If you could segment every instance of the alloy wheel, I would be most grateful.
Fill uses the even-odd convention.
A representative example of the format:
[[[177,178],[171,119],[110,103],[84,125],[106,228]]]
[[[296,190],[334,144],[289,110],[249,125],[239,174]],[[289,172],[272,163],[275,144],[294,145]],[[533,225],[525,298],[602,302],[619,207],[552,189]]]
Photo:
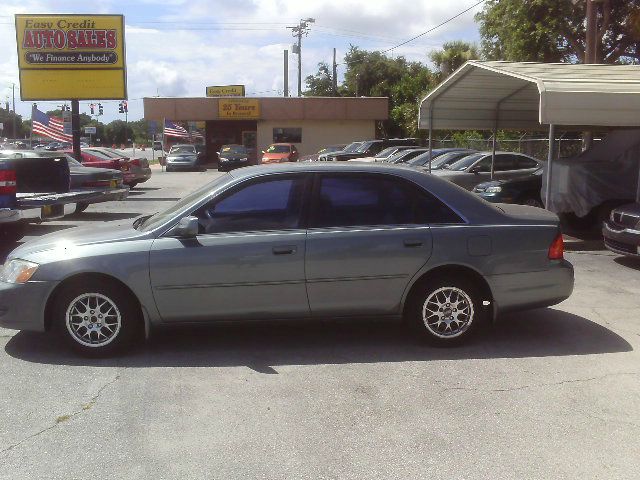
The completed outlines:
[[[468,330],[472,323],[474,318],[474,309],[472,300],[467,293],[456,287],[442,287],[430,293],[423,305],[422,310],[422,319],[425,326],[430,333],[437,337],[446,339],[458,337]]]
[[[117,336],[122,326],[122,317],[114,301],[102,294],[96,293],[85,293],[71,301],[66,312],[66,326],[73,339],[82,345],[89,347],[103,347],[112,342]]]

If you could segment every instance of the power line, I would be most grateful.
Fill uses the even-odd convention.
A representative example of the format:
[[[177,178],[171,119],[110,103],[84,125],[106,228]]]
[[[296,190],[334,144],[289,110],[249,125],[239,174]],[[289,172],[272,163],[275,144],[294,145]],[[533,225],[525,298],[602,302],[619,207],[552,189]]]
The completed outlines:
[[[387,49],[381,53],[386,53],[397,48],[407,44],[425,35],[434,31],[466,13],[476,7],[486,2],[486,0],[481,0],[470,7],[462,11],[450,18],[435,26],[428,30],[405,41],[401,43]]]

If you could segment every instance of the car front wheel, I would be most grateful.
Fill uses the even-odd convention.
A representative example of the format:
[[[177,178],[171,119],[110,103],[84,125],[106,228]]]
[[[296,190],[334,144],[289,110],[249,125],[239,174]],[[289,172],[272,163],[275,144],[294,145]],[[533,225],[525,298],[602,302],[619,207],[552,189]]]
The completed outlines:
[[[81,354],[94,357],[107,356],[120,351],[131,345],[141,324],[139,309],[135,301],[125,289],[114,283],[106,281],[89,279],[82,282],[75,282],[66,286],[56,297],[54,307],[54,317],[55,325],[59,333],[70,347]]]
[[[452,346],[460,344],[472,336],[484,319],[485,314],[479,289],[471,282],[453,277],[447,277],[427,281],[418,287],[412,297],[407,312],[408,320],[411,324],[428,342],[438,346]]]

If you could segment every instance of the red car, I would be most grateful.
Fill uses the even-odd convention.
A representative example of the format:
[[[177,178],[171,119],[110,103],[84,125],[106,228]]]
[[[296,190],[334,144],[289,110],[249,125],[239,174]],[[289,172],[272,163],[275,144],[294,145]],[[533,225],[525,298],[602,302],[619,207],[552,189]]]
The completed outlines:
[[[300,156],[295,145],[290,143],[274,143],[267,148],[263,153],[261,164],[292,162],[296,162]]]
[[[131,188],[133,188],[139,183],[147,181],[151,176],[151,172],[147,159],[130,159],[110,149],[104,148],[93,147],[87,148],[81,150],[82,164],[89,167],[114,169],[122,172],[123,176],[123,182]]]

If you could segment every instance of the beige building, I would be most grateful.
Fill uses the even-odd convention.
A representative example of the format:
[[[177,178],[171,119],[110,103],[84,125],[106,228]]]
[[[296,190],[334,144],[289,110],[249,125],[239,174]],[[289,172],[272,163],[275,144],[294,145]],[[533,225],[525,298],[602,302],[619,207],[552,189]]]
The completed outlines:
[[[158,122],[158,134],[165,119],[174,122],[204,122],[207,156],[215,160],[215,153],[222,144],[238,143],[261,152],[270,144],[279,142],[294,143],[302,155],[311,154],[328,145],[349,143],[356,140],[374,139],[376,134],[376,122],[388,119],[388,99],[380,97],[371,98],[333,97],[304,97],[300,98],[284,97],[262,98],[227,97],[179,98],[144,98],[144,116],[146,120]]]

